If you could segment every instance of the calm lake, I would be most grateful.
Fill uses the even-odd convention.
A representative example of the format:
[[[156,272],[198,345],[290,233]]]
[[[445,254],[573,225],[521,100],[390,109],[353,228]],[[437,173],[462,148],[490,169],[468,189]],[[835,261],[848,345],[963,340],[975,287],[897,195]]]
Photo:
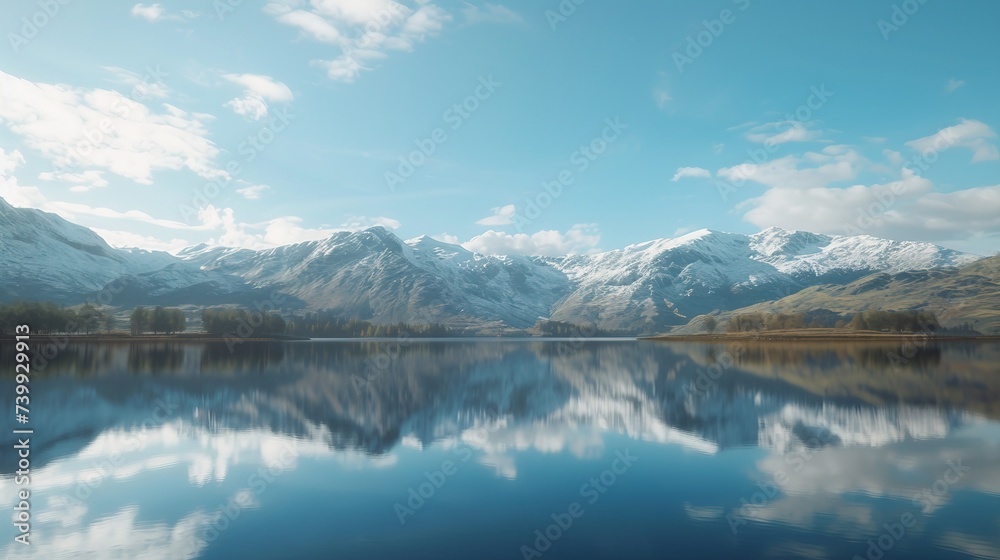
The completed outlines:
[[[611,340],[315,341],[243,344],[162,342],[73,344],[31,372],[31,546],[13,542],[18,530],[10,523],[0,524],[0,555],[6,558],[516,559],[811,558],[1000,558],[1000,344],[963,342],[931,347],[914,338],[913,344],[709,344]],[[9,432],[0,452],[0,507],[11,513],[16,503],[14,438]],[[10,343],[3,343],[0,356],[5,372],[0,398],[13,409],[13,358]]]

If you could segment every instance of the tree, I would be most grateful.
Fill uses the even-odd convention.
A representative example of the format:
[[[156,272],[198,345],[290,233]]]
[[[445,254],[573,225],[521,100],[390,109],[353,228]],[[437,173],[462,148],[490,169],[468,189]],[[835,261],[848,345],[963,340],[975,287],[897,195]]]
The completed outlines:
[[[141,335],[148,329],[150,320],[149,313],[146,309],[140,306],[135,308],[132,313],[130,319],[130,327],[132,335]]]
[[[167,310],[168,324],[168,331],[171,333],[184,332],[186,329],[186,318],[182,310],[177,308],[172,308]]]
[[[148,327],[153,333],[166,332],[166,316],[165,309],[161,306],[156,306],[151,313],[150,319]]]
[[[99,329],[104,320],[104,314],[98,309],[89,303],[83,305],[77,313],[80,327],[88,334]]]
[[[703,324],[708,332],[710,333],[714,332],[717,327],[717,320],[712,316],[707,316],[704,321]]]

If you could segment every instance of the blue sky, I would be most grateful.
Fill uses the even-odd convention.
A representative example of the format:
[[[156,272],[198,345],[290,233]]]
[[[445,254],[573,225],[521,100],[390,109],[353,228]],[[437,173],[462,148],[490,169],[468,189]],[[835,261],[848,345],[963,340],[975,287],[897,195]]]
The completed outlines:
[[[427,0],[183,1],[133,5],[50,1],[3,7],[0,53],[0,195],[13,205],[48,210],[96,230],[112,244],[171,250],[201,242],[260,247],[325,237],[333,231],[383,224],[405,239],[425,233],[484,253],[567,254],[609,249],[704,228],[751,233],[770,226],[933,242],[986,255],[1000,250],[1000,112],[999,3],[965,1],[764,2],[760,0],[641,2],[514,0],[500,3]]]

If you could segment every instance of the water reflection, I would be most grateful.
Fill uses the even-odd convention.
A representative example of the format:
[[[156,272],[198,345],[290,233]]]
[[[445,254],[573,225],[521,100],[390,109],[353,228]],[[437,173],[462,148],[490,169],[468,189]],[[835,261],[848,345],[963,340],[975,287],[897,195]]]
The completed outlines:
[[[479,482],[469,494],[486,496],[511,484],[555,484],[568,473],[614,452],[611,442],[631,442],[650,453],[683,453],[699,467],[673,475],[693,482],[662,496],[685,521],[673,521],[680,537],[700,526],[719,542],[692,548],[692,557],[710,556],[730,538],[749,555],[820,555],[842,550],[865,556],[865,539],[878,536],[883,522],[913,509],[921,522],[901,547],[917,555],[926,541],[934,544],[926,553],[1000,555],[994,535],[1000,530],[1000,385],[998,344],[958,344],[919,347],[860,345],[791,346],[683,345],[625,342],[454,341],[401,343],[388,341],[237,344],[179,343],[70,345],[33,379],[32,510],[32,547],[8,546],[8,557],[74,557],[73,550],[118,551],[114,556],[168,558],[227,557],[253,541],[256,520],[278,516],[286,527],[318,512],[286,509],[295,484],[321,486],[334,497],[357,496],[354,514],[390,548],[415,536],[401,534],[390,507],[430,457],[461,447],[497,482]],[[912,504],[913,496],[941,477],[951,460],[971,466],[929,509]],[[0,507],[13,508],[12,449],[0,449]],[[656,458],[647,462],[649,473],[635,475],[651,492],[660,485]],[[719,481],[697,478],[705,467],[728,480],[722,493]],[[805,542],[789,528],[825,537]],[[519,557],[517,545],[500,554],[480,557]],[[774,490],[747,507],[759,488]],[[953,501],[964,501],[965,514],[954,512]],[[625,522],[640,510],[619,512]],[[326,541],[317,533],[312,553]],[[243,555],[265,554],[251,546]],[[11,363],[4,346],[0,362]],[[13,398],[5,385],[0,398]]]

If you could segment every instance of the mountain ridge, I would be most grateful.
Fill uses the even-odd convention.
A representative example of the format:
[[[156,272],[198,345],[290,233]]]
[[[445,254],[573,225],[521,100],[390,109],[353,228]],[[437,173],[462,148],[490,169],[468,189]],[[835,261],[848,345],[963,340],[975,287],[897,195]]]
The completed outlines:
[[[894,273],[966,265],[981,258],[928,243],[894,241],[867,236],[843,237],[772,228],[750,235],[702,229],[674,238],[660,238],[600,253],[553,257],[510,255],[485,255],[424,235],[404,241],[383,226],[335,233],[326,238],[258,250],[199,244],[175,254],[112,248],[94,232],[52,214],[30,209],[18,209],[0,201],[0,257],[18,265],[0,270],[0,301],[30,297],[77,304],[116,281],[124,280],[129,288],[116,294],[112,306],[249,304],[267,296],[285,303],[273,306],[284,313],[304,309],[328,309],[339,315],[381,323],[440,322],[490,332],[530,328],[540,320],[552,320],[648,334],[686,323],[692,317],[719,309],[735,309],[780,298],[823,283],[845,284],[876,272]]]

